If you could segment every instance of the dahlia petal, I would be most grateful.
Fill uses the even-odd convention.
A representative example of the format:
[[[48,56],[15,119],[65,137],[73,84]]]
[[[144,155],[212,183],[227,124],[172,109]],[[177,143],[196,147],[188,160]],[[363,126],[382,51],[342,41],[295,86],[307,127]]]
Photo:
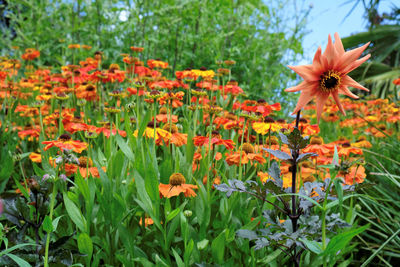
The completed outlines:
[[[313,67],[315,72],[320,73],[323,69],[322,54],[322,50],[320,46],[319,46],[314,56],[313,63]]]
[[[334,35],[335,39],[335,41],[334,45],[339,56],[343,55],[345,52],[341,39],[339,36],[340,35],[336,32]]]
[[[350,76],[346,75],[343,77],[342,78],[342,83],[344,86],[348,86],[363,90],[369,92],[369,89],[366,88],[351,78]]]
[[[311,91],[302,91],[298,101],[295,109],[292,114],[292,115],[296,113],[300,110],[306,105],[310,102],[315,94],[314,90],[309,90]]]
[[[323,111],[323,108],[329,96],[329,94],[326,94],[325,93],[317,95],[316,100],[317,118],[318,123],[319,125],[320,118]]]
[[[328,43],[326,48],[323,54],[323,58],[324,56],[327,60],[328,65],[323,67],[331,67],[332,64],[336,61],[337,57],[338,56],[335,48],[333,45],[331,36],[329,35],[328,39]]]
[[[365,56],[360,59],[357,60],[352,63],[343,69],[342,74],[346,74],[350,72],[358,67],[363,63],[370,58],[371,55],[369,54]]]
[[[300,66],[287,66],[290,68],[294,71],[305,80],[308,81],[316,81],[319,79],[319,75],[315,72],[314,73],[312,65],[302,65]]]
[[[354,99],[358,99],[359,97],[351,92],[347,87],[348,86],[343,86],[339,88],[339,93],[344,94]]]
[[[363,52],[368,46],[371,43],[369,42],[362,46],[352,50],[346,52],[341,56],[339,60],[337,60],[334,67],[338,70],[338,71],[343,73],[343,71],[349,65],[353,62],[354,62],[360,57]]]
[[[286,92],[290,92],[305,91],[309,90],[319,85],[317,84],[319,83],[313,83],[305,81],[304,81],[299,84],[299,85],[289,88],[285,89]]]
[[[333,91],[332,95],[339,109],[345,117],[346,113],[340,101],[339,94],[338,96],[338,91],[334,92]]]

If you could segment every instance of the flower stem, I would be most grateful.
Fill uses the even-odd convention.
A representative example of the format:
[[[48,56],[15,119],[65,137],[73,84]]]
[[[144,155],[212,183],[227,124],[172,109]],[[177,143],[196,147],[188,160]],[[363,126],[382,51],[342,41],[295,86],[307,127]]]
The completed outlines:
[[[296,208],[296,196],[293,194],[296,194],[296,181],[297,163],[297,159],[299,155],[299,150],[292,150],[292,158],[293,162],[291,167],[292,177],[292,211],[290,217],[292,223],[292,227],[293,233],[297,231],[297,226],[298,216]],[[293,260],[294,266],[298,266],[299,265],[297,257],[296,248],[296,244],[294,244],[293,255]],[[298,111],[296,117],[295,128],[298,128],[300,117],[300,112],[302,111]]]
[[[54,180],[53,186],[53,190],[51,198],[50,207],[50,212],[49,216],[51,222],[52,220],[54,207],[55,197],[57,193],[57,186],[55,181]],[[44,266],[47,267],[49,266],[48,263],[49,245],[50,241],[50,236],[51,232],[48,232],[47,235],[46,240],[45,253]]]
[[[244,119],[242,131],[241,141],[240,146],[240,151],[239,149],[240,154],[239,161],[239,180],[243,179],[242,178],[242,150],[243,146],[244,136],[246,125],[246,119]]]

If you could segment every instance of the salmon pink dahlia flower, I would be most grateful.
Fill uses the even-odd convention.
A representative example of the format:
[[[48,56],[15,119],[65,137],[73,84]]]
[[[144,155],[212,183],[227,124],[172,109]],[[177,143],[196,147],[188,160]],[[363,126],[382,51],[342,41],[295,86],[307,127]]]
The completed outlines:
[[[297,113],[308,103],[312,100],[315,95],[316,99],[317,119],[319,124],[319,122],[324,105],[331,94],[344,116],[345,111],[340,101],[338,94],[344,94],[355,99],[359,98],[351,92],[347,87],[352,87],[367,91],[369,90],[352,79],[347,74],[358,67],[370,57],[370,54],[358,59],[369,44],[368,43],[358,48],[345,52],[343,45],[338,33],[335,33],[335,43],[333,43],[330,34],[328,38],[328,44],[323,54],[319,46],[311,65],[293,66],[288,66],[305,80],[297,86],[285,89],[286,92],[294,92],[301,91],[299,99],[293,114]]]

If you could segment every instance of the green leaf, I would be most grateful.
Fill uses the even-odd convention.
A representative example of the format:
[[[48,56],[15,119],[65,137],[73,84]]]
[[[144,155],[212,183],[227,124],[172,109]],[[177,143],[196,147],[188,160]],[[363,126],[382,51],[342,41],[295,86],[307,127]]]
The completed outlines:
[[[220,233],[213,241],[211,245],[212,255],[216,262],[221,264],[223,263],[225,248],[225,232],[227,231],[226,229]]]
[[[22,244],[19,244],[12,247],[4,250],[0,252],[0,257],[9,253],[17,249],[27,246],[36,246],[36,244],[34,243],[26,243]]]
[[[322,244],[320,242],[312,241],[305,239],[300,239],[305,245],[309,250],[318,255],[323,251],[322,246]]]
[[[271,177],[275,179],[275,180],[280,179],[281,173],[281,171],[279,167],[277,162],[275,160],[271,165],[269,169],[268,168],[268,173]]]
[[[242,227],[240,228],[243,229],[248,230],[252,230],[260,223],[261,219],[260,217],[255,217],[253,221],[251,221]]]
[[[299,129],[295,128],[294,128],[292,132],[288,135],[289,147],[290,149],[295,150],[299,150],[304,148],[308,145],[309,141],[309,139],[303,138],[301,134]]]
[[[171,211],[168,215],[166,219],[166,223],[167,223],[172,220],[175,216],[179,214],[180,210],[180,208],[176,208],[175,210]]]
[[[197,246],[198,250],[202,250],[206,248],[209,242],[210,241],[206,239],[202,239],[204,240],[197,242]]]
[[[259,238],[255,231],[253,231],[245,229],[239,229],[236,233],[238,237],[245,238],[251,240],[257,239]]]
[[[335,144],[334,150],[334,154],[332,162],[332,165],[339,166],[339,157],[336,145]]]
[[[130,161],[134,161],[134,155],[130,147],[118,133],[115,137],[116,137],[116,141],[118,145],[121,149],[124,154]]]
[[[317,156],[319,155],[315,153],[303,153],[299,155],[296,161],[298,163],[305,160],[310,157]]]
[[[266,151],[279,159],[286,161],[290,161],[292,158],[292,156],[291,156],[285,152],[279,150],[275,150],[264,148],[262,148]]]
[[[176,263],[178,267],[184,267],[185,265],[178,253],[176,252],[174,248],[172,248],[172,251],[174,255],[176,262]]]
[[[86,230],[86,221],[84,217],[82,215],[80,211],[74,203],[69,199],[67,194],[65,193],[63,193],[64,203],[68,214],[71,219],[79,229],[83,232],[87,231]]]
[[[78,248],[81,253],[88,255],[88,256],[90,259],[93,251],[93,245],[92,241],[90,237],[87,233],[80,233],[78,237]]]
[[[335,179],[334,182],[335,188],[337,193],[339,204],[339,206],[342,210],[343,196],[343,190],[342,183],[339,179]]]
[[[367,225],[344,232],[337,235],[331,239],[322,255],[335,255],[341,250],[350,242],[352,238],[361,233],[365,230],[370,226],[368,223]]]
[[[9,257],[19,265],[17,266],[24,267],[31,267],[31,266],[28,262],[17,256],[12,254],[7,254],[8,258]]]
[[[43,230],[47,232],[48,233],[49,233],[53,231],[53,226],[52,221],[49,216],[46,215],[44,220],[43,223]]]

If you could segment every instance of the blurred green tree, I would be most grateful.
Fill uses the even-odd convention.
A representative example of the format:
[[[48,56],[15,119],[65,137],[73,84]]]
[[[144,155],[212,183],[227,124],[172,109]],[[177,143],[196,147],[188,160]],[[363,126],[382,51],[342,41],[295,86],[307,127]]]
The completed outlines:
[[[363,65],[352,73],[352,77],[361,82],[371,89],[371,93],[379,97],[385,98],[392,94],[396,100],[399,98],[396,85],[393,84],[393,80],[400,77],[400,71],[399,67],[400,61],[400,8],[393,4],[390,13],[378,13],[379,7],[382,1],[378,0],[353,0],[354,4],[349,14],[359,5],[363,6],[365,10],[365,18],[367,22],[367,31],[358,33],[343,39],[343,45],[347,48],[357,47],[371,40],[371,44],[366,52],[371,54],[371,60]]]

